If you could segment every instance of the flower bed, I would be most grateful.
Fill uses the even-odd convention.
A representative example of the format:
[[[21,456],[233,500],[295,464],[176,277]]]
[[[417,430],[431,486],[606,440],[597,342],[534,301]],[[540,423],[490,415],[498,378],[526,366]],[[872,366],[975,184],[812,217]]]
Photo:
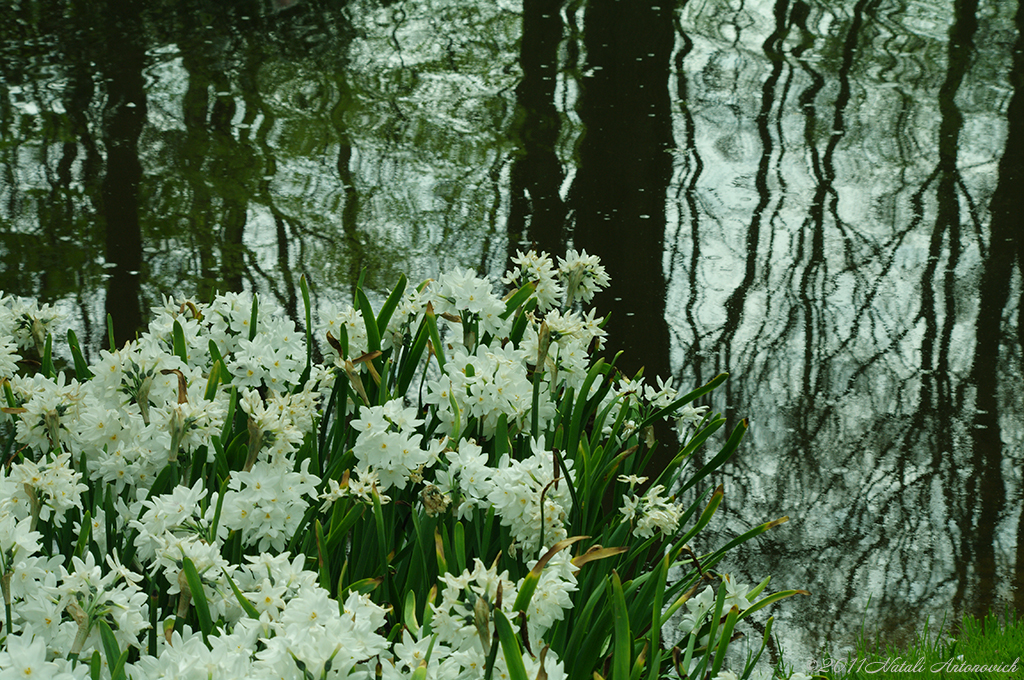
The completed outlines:
[[[768,522],[704,554],[689,548],[716,512],[725,490],[700,487],[734,453],[747,424],[740,424],[703,466],[692,465],[693,455],[726,421],[693,403],[723,381],[724,375],[683,396],[660,379],[655,386],[590,356],[604,336],[603,321],[585,307],[608,281],[598,259],[573,252],[557,262],[532,252],[518,256],[503,281],[512,290],[499,298],[494,283],[465,271],[448,274],[409,290],[404,277],[376,312],[360,289],[353,306],[329,307],[314,326],[305,280],[306,335],[273,306],[248,294],[221,294],[210,302],[166,299],[141,337],[87,364],[73,332],[67,334],[71,359],[63,370],[53,359],[54,308],[11,297],[0,299],[0,375],[6,401],[0,432],[5,464],[0,482],[0,565],[5,603],[0,675],[78,678],[525,678],[660,677],[671,670],[694,677],[719,675],[736,625],[752,613],[798,590],[764,595],[768,579],[751,590],[713,571],[728,550],[782,521]],[[656,422],[674,425],[682,447],[665,470],[650,470]],[[324,363],[311,361],[313,332],[329,346]],[[662,628],[675,612],[686,613],[678,630],[663,630],[680,644],[666,644]]]

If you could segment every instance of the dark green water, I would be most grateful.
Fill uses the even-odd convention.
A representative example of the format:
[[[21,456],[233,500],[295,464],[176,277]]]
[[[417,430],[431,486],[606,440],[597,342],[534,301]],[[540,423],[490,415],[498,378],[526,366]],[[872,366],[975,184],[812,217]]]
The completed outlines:
[[[791,662],[802,668],[823,645],[838,654],[865,624],[895,643],[930,617],[1010,602],[1024,612],[1024,356],[1024,44],[1019,6],[1000,0],[863,0],[840,3],[721,1],[478,2],[14,0],[0,15],[0,290],[60,304],[95,352],[112,312],[119,338],[129,337],[158,296],[254,288],[296,313],[299,276],[307,276],[316,298],[345,299],[363,268],[370,289],[385,292],[404,270],[414,281],[457,266],[498,274],[514,251],[532,244],[557,254],[572,246],[602,255],[614,282],[600,307],[613,313],[611,346],[627,349],[628,365],[694,385],[727,370],[733,377],[713,406],[752,425],[741,454],[720,479],[727,491],[722,535],[788,514],[792,520],[730,561],[729,571],[751,582],[771,572],[773,589],[807,588],[813,596],[774,607]]]

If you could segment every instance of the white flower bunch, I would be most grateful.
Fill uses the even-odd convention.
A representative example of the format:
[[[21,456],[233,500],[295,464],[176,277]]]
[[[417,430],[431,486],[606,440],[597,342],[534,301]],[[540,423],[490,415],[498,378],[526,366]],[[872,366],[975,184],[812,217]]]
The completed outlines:
[[[619,545],[628,528],[640,541],[676,534],[683,508],[659,486],[614,500],[621,512],[601,512],[608,476],[620,467],[631,491],[644,481],[630,451],[638,424],[679,398],[669,382],[613,381],[613,368],[592,369],[589,353],[603,342],[602,320],[584,307],[609,280],[596,258],[572,250],[557,262],[534,252],[519,253],[505,283],[527,288],[500,300],[489,280],[458,270],[407,292],[404,277],[379,315],[359,292],[359,306],[322,306],[320,334],[330,333],[327,364],[308,362],[305,339],[275,305],[238,292],[219,296],[208,304],[166,298],[145,333],[87,365],[72,342],[73,366],[46,361],[18,368],[19,348],[40,345],[34,333],[53,324],[48,312],[0,298],[0,375],[6,406],[0,425],[12,456],[0,473],[0,579],[6,600],[0,678],[26,673],[64,678],[87,678],[93,651],[109,660],[128,650],[127,676],[142,678],[433,678],[475,680],[484,675],[566,678],[560,654],[611,648],[607,626],[587,625],[628,597],[648,622],[654,607],[618,575],[669,557],[661,544]],[[604,610],[573,611],[579,589],[595,604],[603,588],[609,596]],[[748,608],[756,594],[725,580],[729,602]],[[680,427],[702,426],[702,407],[674,410]],[[705,619],[708,593],[686,604],[693,628]],[[592,430],[595,419],[618,423],[615,441]],[[524,642],[522,658],[506,658],[510,635]],[[586,563],[615,558],[611,578]],[[573,563],[567,546],[590,538]],[[595,379],[589,394],[579,394],[589,370]],[[594,394],[607,391],[609,401],[596,406]]]
[[[316,584],[316,575],[297,566],[301,558],[292,559],[285,553],[275,557],[258,557],[236,571],[238,585],[262,614],[258,619],[235,617],[221,635],[209,637],[209,648],[201,636],[188,629],[158,639],[158,653],[154,656],[145,655],[127,669],[127,674],[142,678],[208,678],[228,680],[238,678],[301,680],[310,676],[318,678],[372,677],[372,669],[365,664],[387,649],[387,640],[375,632],[385,623],[386,610],[370,601],[366,595],[351,593],[342,605]]]
[[[591,301],[596,293],[609,285],[610,279],[598,256],[588,255],[585,250],[578,252],[574,249],[570,249],[567,253],[565,258],[558,258],[558,276],[565,286],[566,306],[570,306],[577,300],[585,303]]]
[[[16,558],[34,555],[40,550],[39,542],[42,537],[40,533],[32,529],[32,519],[27,514],[19,517],[13,509],[18,507],[10,495],[0,506],[0,565],[6,573],[14,567]],[[1,483],[0,490],[10,493],[14,488],[13,484]]]
[[[671,536],[676,530],[684,510],[682,505],[663,495],[665,491],[664,486],[659,484],[651,487],[641,498],[632,493],[629,497],[623,496],[623,506],[620,510],[627,520],[633,524],[633,535],[643,539],[651,538],[657,530],[667,536]]]
[[[516,617],[512,607],[522,583],[514,584],[509,580],[507,570],[499,573],[494,565],[488,568],[477,558],[472,571],[467,569],[457,576],[451,573],[442,575],[444,585],[440,604],[431,604],[433,638],[418,631],[412,635],[405,631],[402,642],[394,647],[395,657],[382,658],[383,678],[407,678],[425,659],[427,649],[433,644],[430,661],[426,668],[428,678],[475,680],[483,676],[494,630],[493,613],[497,606],[508,619]],[[543,646],[542,636],[553,621],[561,619],[568,600],[567,593],[574,591],[576,583],[567,558],[555,557],[543,570],[528,613],[529,635],[536,650]],[[529,677],[540,677],[542,667],[550,680],[565,678],[564,666],[550,648],[535,657],[524,651],[522,659]],[[507,661],[502,650],[496,657],[495,677],[508,677]]]
[[[81,482],[82,475],[70,465],[70,453],[64,452],[54,456],[48,454],[38,463],[28,460],[12,465],[8,474],[9,478],[14,484],[14,492],[10,498],[13,503],[18,504],[17,499],[24,498],[24,507],[30,508],[33,516],[42,521],[51,521],[55,527],[63,526],[66,511],[79,507],[81,493],[88,490],[88,486]]]
[[[416,417],[416,409],[403,407],[401,400],[394,399],[381,406],[365,406],[360,409],[358,418],[352,421],[351,426],[359,433],[352,451],[359,463],[355,470],[361,478],[372,471],[379,485],[379,491],[383,492],[393,487],[402,491],[410,481],[422,481],[424,472],[436,463],[447,442],[447,438],[429,439],[423,447],[423,435],[416,430],[424,421]]]
[[[517,288],[531,282],[536,286],[533,295],[537,301],[537,310],[542,313],[563,303],[565,290],[559,279],[552,260],[547,253],[530,250],[525,254],[521,251],[517,251],[517,256],[512,258],[513,267],[502,277],[502,282]]]
[[[478,277],[469,270],[458,270],[442,275],[430,283],[422,296],[431,303],[436,314],[452,326],[459,325],[462,337],[453,339],[468,349],[472,348],[478,338],[486,333],[499,338],[506,335],[511,322],[501,317],[505,310],[505,305],[498,296],[494,294],[492,281]],[[478,326],[478,332],[472,329]]]
[[[551,310],[542,319],[534,318],[527,328],[521,346],[525,350],[527,361],[535,366],[543,354],[544,358],[543,369],[549,372],[549,381],[556,386],[562,383],[574,388],[579,388],[585,380],[589,365],[591,344],[598,350],[606,333],[600,326],[601,319],[596,319],[594,309],[585,314],[570,310],[563,315],[559,310]],[[545,347],[541,347],[542,321],[546,328],[548,343]]]
[[[622,409],[627,408],[627,415],[618,439],[623,442],[635,433],[639,421],[674,402],[680,396],[678,391],[672,386],[672,382],[658,377],[656,387],[646,384],[643,377],[630,380],[622,377],[604,398],[600,408],[611,407],[604,428],[604,434],[609,434]],[[695,407],[690,403],[676,410],[671,418],[674,426],[681,437],[685,437],[691,428],[701,424],[708,407],[704,406]]]
[[[16,422],[16,440],[34,450],[36,457],[60,446],[63,438],[67,436],[69,423],[75,423],[81,414],[82,391],[80,383],[73,378],[69,380],[62,372],[53,379],[37,374],[30,377],[15,376],[9,382],[16,400],[24,410]]]
[[[12,343],[16,348],[24,350],[34,349],[40,357],[43,353],[47,334],[52,333],[55,327],[67,317],[51,304],[39,304],[33,299],[4,295],[0,291],[0,330],[6,341]]]
[[[269,550],[284,551],[287,541],[299,527],[303,515],[309,504],[308,498],[316,496],[316,488],[320,481],[319,477],[308,471],[309,459],[302,460],[298,471],[292,471],[292,461],[281,455],[272,462],[257,461],[249,471],[242,470],[232,474],[224,499],[221,521],[225,529],[240,531],[243,546],[256,545],[261,552]]]
[[[71,661],[60,657],[50,660],[45,638],[36,634],[31,626],[27,626],[18,633],[7,636],[4,649],[0,651],[0,678],[50,678],[54,680],[86,680],[89,676],[89,666],[85,664],[74,665]]]
[[[509,549],[511,553],[519,545],[528,552],[540,547],[541,537],[546,544],[552,544],[567,537],[565,522],[572,507],[572,500],[566,480],[557,481],[554,466],[554,454],[546,448],[542,439],[532,441],[532,456],[520,461],[512,459],[506,454],[499,461],[491,476],[491,489],[487,496],[487,502],[493,506],[503,525],[510,527],[513,542]],[[569,461],[565,461],[571,481],[573,476]]]
[[[295,402],[305,403],[311,405],[315,403],[319,395],[311,392],[298,395],[287,395],[270,391],[266,402],[256,390],[245,390],[240,401],[241,408],[249,417],[249,428],[251,436],[249,443],[250,458],[249,467],[259,459],[272,461],[282,456],[286,456],[296,450],[303,440],[304,432],[298,425],[312,423],[309,413],[300,414]]]
[[[488,465],[488,457],[475,440],[459,440],[457,450],[448,449],[445,453],[448,463],[447,469],[437,471],[435,480],[440,492],[460,498],[459,503],[454,510],[455,516],[461,520],[470,517],[474,509],[487,507],[487,498],[493,488],[492,476],[495,470]]]
[[[343,367],[345,359],[354,359],[366,354],[368,347],[368,341],[366,335],[366,328],[360,311],[350,304],[340,305],[329,300],[322,307],[318,331],[323,338],[329,333],[331,337],[339,339],[344,335],[347,339],[348,356],[341,356],[340,345],[336,347],[332,342],[325,350],[325,358],[337,367]]]
[[[586,251],[579,252],[569,248],[565,258],[558,258],[557,269],[547,253],[530,250],[526,253],[518,251],[516,257],[512,258],[513,266],[501,280],[505,283],[518,288],[532,281],[536,287],[532,296],[537,300],[537,310],[543,313],[554,307],[565,309],[571,308],[575,302],[589,303],[598,291],[608,286],[611,280],[597,256],[587,255]]]
[[[467,353],[460,346],[447,361],[445,374],[436,380],[427,381],[428,392],[423,402],[434,406],[439,417],[449,433],[453,432],[456,424],[456,413],[452,407],[452,397],[458,408],[458,422],[464,428],[468,418],[475,418],[481,424],[483,436],[489,437],[493,435],[499,419],[504,413],[510,426],[522,427],[528,422],[533,406],[533,386],[527,373],[527,352],[509,345],[502,347],[497,341],[489,345],[479,345],[474,353]],[[539,418],[545,425],[554,414],[554,407],[547,390],[542,390]]]

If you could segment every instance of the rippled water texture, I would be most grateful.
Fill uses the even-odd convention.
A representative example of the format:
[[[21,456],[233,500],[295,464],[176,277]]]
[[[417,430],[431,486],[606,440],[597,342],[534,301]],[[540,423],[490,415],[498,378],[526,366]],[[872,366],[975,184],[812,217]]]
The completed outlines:
[[[728,562],[740,581],[773,574],[772,588],[808,588],[814,595],[775,606],[792,663],[802,666],[821,645],[839,653],[865,624],[895,643],[930,617],[1010,602],[1024,612],[1022,499],[1024,192],[1024,63],[1020,8],[1004,1],[706,2],[501,2],[327,0],[99,1],[15,0],[0,24],[0,290],[63,304],[93,353],[101,345],[108,310],[123,341],[159,296],[248,288],[276,298],[294,315],[299,275],[307,276],[318,299],[347,299],[360,270],[379,295],[404,271],[421,279],[453,266],[498,273],[515,250],[532,244],[558,254],[570,245],[603,255],[615,285],[599,304],[613,313],[611,346],[628,350],[626,367],[698,384],[725,370],[733,376],[713,406],[752,425],[741,454],[719,479],[727,491],[722,536],[785,514],[792,519]]]

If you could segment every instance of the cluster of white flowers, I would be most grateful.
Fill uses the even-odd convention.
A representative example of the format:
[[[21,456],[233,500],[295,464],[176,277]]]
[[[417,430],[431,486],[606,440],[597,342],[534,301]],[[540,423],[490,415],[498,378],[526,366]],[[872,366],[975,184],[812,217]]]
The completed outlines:
[[[681,517],[684,511],[682,505],[663,495],[666,489],[661,484],[650,487],[642,497],[632,494],[623,497],[623,505],[620,509],[626,520],[633,524],[633,535],[643,539],[649,538],[659,531],[668,536],[673,535],[677,529]],[[621,476],[618,481],[629,482],[632,486],[646,480],[642,478]]]
[[[495,566],[487,567],[477,558],[473,570],[466,569],[460,575],[446,574],[442,576],[444,587],[439,604],[431,604],[433,635],[423,635],[421,631],[404,631],[402,642],[394,646],[394,656],[381,656],[382,678],[391,679],[404,678],[426,661],[426,654],[430,648],[430,659],[426,666],[428,679],[476,680],[482,678],[494,631],[493,616],[497,608],[510,620],[515,617],[512,607],[520,585],[509,581],[507,571],[498,573]],[[576,590],[576,581],[570,561],[559,553],[545,567],[531,602],[528,637],[539,645],[543,635],[553,622],[562,618],[565,610],[572,606],[568,594]],[[549,648],[533,656],[524,650],[522,658],[528,677],[546,677],[550,680],[563,680],[566,676],[563,664]],[[504,654],[497,654],[493,677],[508,677],[508,666]]]
[[[436,414],[449,432],[453,431],[457,422],[464,428],[468,418],[475,418],[481,425],[484,437],[493,435],[500,417],[504,414],[511,426],[525,426],[531,415],[533,404],[533,386],[527,372],[527,355],[524,350],[513,347],[510,342],[505,348],[497,344],[479,346],[474,353],[467,353],[459,347],[449,359],[446,372],[436,380],[428,381],[425,403],[434,406]],[[540,423],[546,424],[554,414],[554,405],[547,390],[543,390],[539,404]]]
[[[546,253],[526,252],[519,251],[516,257],[512,258],[513,268],[501,279],[504,283],[518,287],[531,282],[536,286],[533,296],[537,299],[537,309],[542,312],[557,306],[568,308],[575,302],[590,302],[599,290],[608,286],[610,280],[598,257],[570,249],[564,258],[558,258],[557,268]]]
[[[492,509],[503,525],[509,527],[513,543],[509,548],[516,552],[521,546],[529,555],[540,548],[540,542],[551,544],[566,538],[565,521],[573,505],[568,484],[559,471],[555,472],[554,453],[540,440],[533,440],[531,456],[516,460],[507,455],[502,456],[495,467],[489,466],[486,455],[474,440],[462,440],[457,451],[447,450],[448,469],[437,472],[436,483],[440,491],[459,497],[460,502],[455,508],[456,517],[468,517],[474,509]],[[569,473],[569,479],[573,480],[572,461],[562,461]]]
[[[15,350],[34,350],[41,357],[45,348],[46,336],[54,331],[55,327],[65,319],[65,315],[51,304],[39,304],[32,299],[4,295],[0,291],[0,369],[0,378],[8,377],[14,373],[3,373],[7,362],[15,355]]]
[[[158,639],[157,656],[143,656],[126,670],[137,678],[237,678],[301,680],[311,675],[317,678],[372,677],[372,660],[388,648],[387,640],[375,631],[385,624],[386,610],[370,601],[366,595],[351,593],[342,605],[316,584],[316,574],[301,568],[302,558],[290,559],[286,552],[276,556],[263,555],[248,559],[250,563],[233,569],[232,579],[244,596],[260,613],[259,619],[247,618],[232,594],[222,599],[228,627],[217,637],[209,637],[209,648],[202,636],[188,629]],[[229,588],[223,570],[221,576],[211,573],[221,588]],[[211,598],[211,605],[219,600]]]
[[[82,678],[88,663],[72,672],[64,659],[70,651],[84,658],[103,647],[96,620],[107,620],[121,648],[141,648],[149,625],[149,597],[138,588],[138,568],[167,577],[170,595],[186,590],[181,561],[187,557],[203,576],[204,591],[213,613],[230,621],[242,620],[242,612],[226,579],[232,568],[221,552],[229,532],[238,532],[242,545],[280,552],[297,529],[321,480],[293,457],[307,432],[314,430],[320,368],[302,390],[296,390],[306,357],[305,341],[276,306],[259,303],[255,329],[251,294],[219,295],[211,304],[166,300],[140,339],[106,352],[86,368],[91,378],[81,382],[64,373],[17,375],[15,350],[33,350],[59,317],[51,309],[8,298],[0,298],[0,381],[6,381],[5,421],[12,423],[18,453],[0,475],[0,568],[12,613],[5,652],[0,657],[0,675],[13,672]],[[300,653],[315,637],[310,626],[289,629],[285,611],[291,611],[297,623],[312,605],[316,573],[305,572],[303,589],[281,593],[274,631],[264,622],[242,623],[219,642],[229,644],[233,635],[280,640],[261,647],[268,659],[255,659],[256,644],[245,644],[232,656],[246,659],[239,668],[262,664],[266,672],[251,677],[286,677],[299,671],[292,654],[322,668],[323,641]],[[222,499],[206,490],[203,479],[151,496],[148,491],[160,471],[182,454],[215,461],[214,439],[220,437],[233,393],[226,385],[243,390],[238,404],[250,423],[252,460],[246,469],[232,472]],[[35,528],[41,522],[60,529],[69,511],[81,508],[86,476],[94,483],[112,485],[114,517],[94,502],[88,524],[74,523],[76,534],[87,531],[103,554],[109,545],[108,527],[134,535],[134,569],[122,566],[115,551],[108,553],[106,565],[96,563],[92,550],[73,557],[67,569],[63,557],[44,557],[54,549]],[[352,602],[358,619],[343,615],[333,601],[316,605],[334,614],[318,616],[324,640],[343,641],[338,631],[353,629],[352,643],[334,657],[334,669],[346,669],[375,655],[385,642],[363,628],[381,617],[365,615],[366,602]],[[176,662],[194,670],[203,639],[185,631],[157,657],[142,656],[136,677],[178,676],[171,670]],[[262,578],[295,583],[294,574],[275,575],[264,563]],[[249,589],[251,580],[235,567],[233,575]],[[235,678],[227,662],[215,675]],[[212,527],[219,499],[222,507],[216,532]],[[301,557],[285,571],[301,569]],[[225,656],[212,655],[210,663],[220,664]],[[271,592],[261,585],[251,591]]]
[[[14,483],[13,493],[7,498],[13,507],[23,511],[27,509],[41,521],[51,521],[55,527],[63,526],[65,513],[72,508],[79,507],[81,493],[88,490],[88,486],[80,482],[82,475],[70,465],[70,453],[64,452],[52,458],[48,456],[38,463],[28,460],[12,465],[7,479]]]
[[[394,399],[381,406],[363,407],[351,425],[358,434],[353,451],[358,463],[355,470],[361,480],[371,477],[377,482],[379,492],[386,491],[393,486],[399,490],[405,489],[409,482],[422,482],[424,472],[436,463],[447,442],[446,438],[427,440],[425,448],[422,434],[417,429],[424,421],[416,417],[416,409],[403,407],[402,400]]]
[[[435,312],[443,319],[462,328],[462,344],[470,349],[478,338],[471,330],[472,324],[478,324],[480,335],[489,334],[499,338],[506,335],[511,322],[500,317],[505,311],[505,305],[493,290],[493,283],[488,279],[478,277],[469,270],[458,270],[441,276],[430,284],[426,290],[424,298],[431,302]]]
[[[640,377],[632,380],[621,378],[605,397],[601,408],[610,407],[609,415],[605,422],[604,433],[608,435],[622,408],[628,409],[640,416],[646,416],[668,406],[680,397],[678,390],[674,388],[671,381],[657,377],[655,387],[645,383],[644,378]],[[674,425],[680,436],[685,436],[691,428],[700,424],[703,420],[708,407],[704,406],[697,407],[689,404],[678,409],[674,415]],[[638,424],[634,418],[629,417],[624,421],[622,431],[619,436],[622,441],[635,433]]]
[[[556,472],[553,453],[546,448],[543,439],[532,442],[533,454],[522,460],[511,459],[507,454],[500,459],[490,479],[491,489],[487,496],[487,501],[501,519],[502,524],[510,527],[513,542],[509,551],[516,550],[519,545],[529,553],[533,550],[541,536],[546,543],[552,543],[566,539],[565,521],[572,506],[569,484],[563,477],[559,483],[560,469]],[[570,466],[568,470],[572,481],[572,471]],[[569,467],[572,461],[564,461]]]

